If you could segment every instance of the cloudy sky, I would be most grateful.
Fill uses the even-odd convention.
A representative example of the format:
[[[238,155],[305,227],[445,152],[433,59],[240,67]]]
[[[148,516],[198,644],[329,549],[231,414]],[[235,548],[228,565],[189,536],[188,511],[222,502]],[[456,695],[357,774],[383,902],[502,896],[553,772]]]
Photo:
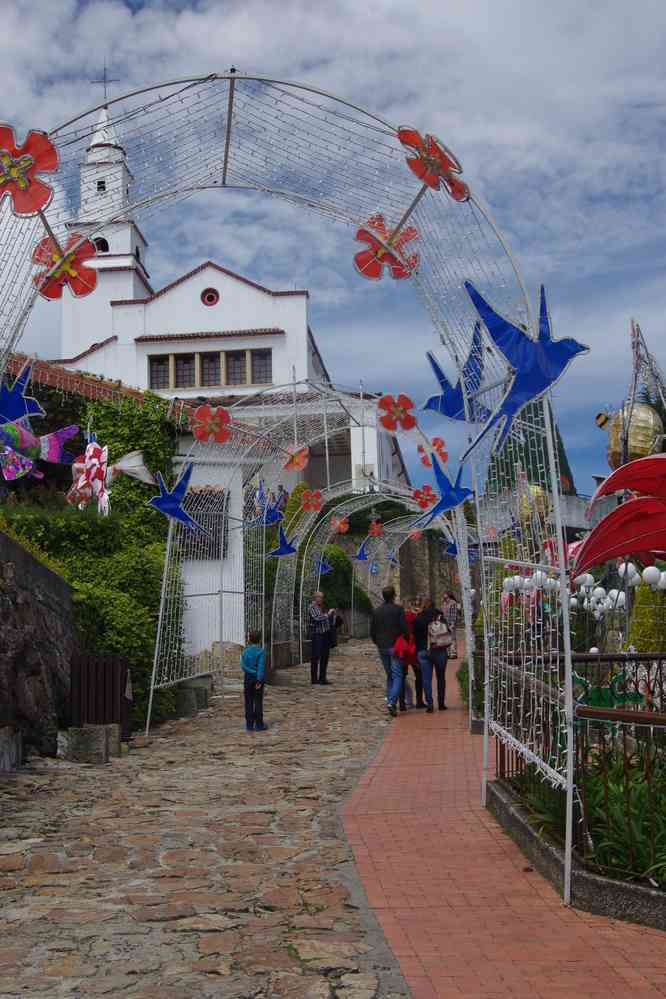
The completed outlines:
[[[311,3],[300,0],[203,0],[199,2],[119,0],[4,0],[0,55],[4,118],[17,126],[49,128],[99,101],[99,89],[90,85],[106,57],[119,93],[148,83],[229,69],[308,82],[373,110],[389,121],[437,133],[462,161],[466,178],[492,208],[513,249],[533,297],[542,281],[548,291],[556,336],[572,336],[592,347],[589,355],[576,361],[555,394],[557,411],[579,491],[591,491],[591,473],[605,470],[605,435],[593,425],[597,410],[621,402],[629,379],[629,318],[637,317],[655,355],[666,369],[663,316],[666,191],[664,156],[666,5],[658,1],[562,0],[439,0]],[[433,387],[421,353],[433,345],[433,332],[413,290],[386,279],[378,287],[355,276],[351,235],[286,205],[216,193],[173,209],[145,224],[152,251],[148,266],[157,287],[209,257],[273,287],[311,289],[312,326],[335,381],[354,385],[363,372],[369,388],[407,388],[421,400]],[[57,354],[57,322],[52,311],[27,334],[25,346],[46,356]]]

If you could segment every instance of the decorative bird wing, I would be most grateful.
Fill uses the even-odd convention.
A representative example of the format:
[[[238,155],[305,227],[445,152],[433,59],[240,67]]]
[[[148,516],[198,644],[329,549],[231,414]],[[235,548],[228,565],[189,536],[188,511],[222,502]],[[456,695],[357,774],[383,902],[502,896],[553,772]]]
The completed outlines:
[[[157,472],[157,481],[160,491],[160,495],[150,499],[149,504],[166,516],[177,521],[186,527],[204,534],[209,533],[188,514],[182,506],[188,489],[193,469],[193,463],[187,464],[171,492],[167,488],[161,473]]]
[[[75,436],[79,431],[78,426],[69,426],[40,437],[36,436],[19,421],[8,423],[0,424],[0,444],[12,449],[26,457],[56,463],[71,464],[75,457],[64,450],[64,442]]]
[[[319,575],[324,575],[329,573],[333,571],[333,567],[330,563],[326,562],[323,557],[317,557],[313,559],[315,566],[316,570]]]
[[[525,405],[543,395],[562,375],[575,356],[589,349],[571,338],[556,340],[552,339],[551,324],[543,285],[540,294],[539,334],[536,341],[525,331],[496,312],[470,282],[465,282],[465,287],[477,312],[495,345],[505,358],[514,374],[509,386],[499,405],[475,440],[469,445],[461,458],[462,463],[487,434],[497,427],[499,431],[493,448],[497,453],[509,434],[514,419]]]
[[[31,476],[37,478],[44,478],[43,473],[36,470],[32,460],[20,454],[11,448],[0,445],[0,467],[3,477],[6,481],[15,481],[26,476]]]
[[[583,544],[577,553],[573,570],[573,575],[579,575],[591,567],[614,558],[645,551],[653,552],[666,550],[666,499],[655,497],[641,497],[628,501],[616,508],[599,522],[585,539]]]
[[[39,403],[35,398],[24,395],[31,379],[33,362],[29,361],[22,367],[11,388],[4,384],[0,384],[0,424],[27,420],[32,416],[45,416],[45,412]]]
[[[278,500],[273,504],[269,503],[265,492],[263,479],[261,478],[257,492],[256,501],[257,505],[261,511],[258,516],[249,522],[247,526],[256,526],[257,524],[272,525],[281,522],[284,518],[284,514],[278,509]]]
[[[395,551],[396,550],[392,550],[387,553],[387,562],[392,565],[399,566],[399,560]]]
[[[427,352],[427,357],[436,378],[440,385],[441,394],[430,397],[423,406],[423,410],[432,410],[452,420],[466,420],[463,393],[463,383],[469,395],[477,392],[481,384],[483,372],[483,358],[480,322],[476,322],[469,353],[463,369],[463,379],[458,381],[455,387],[450,383],[432,352]],[[490,414],[488,410],[473,399],[470,408],[470,415],[473,421],[486,420]]]
[[[462,473],[462,465],[459,468],[455,483],[452,484],[441,465],[435,453],[433,451],[431,456],[436,482],[440,492],[439,498],[432,508],[410,526],[410,530],[425,528],[442,514],[457,507],[472,495],[472,491],[460,485]]]
[[[139,450],[135,450],[124,455],[116,462],[110,466],[108,472],[112,478],[121,473],[144,483],[154,485],[156,481],[154,477],[146,466],[143,451]]]
[[[285,533],[284,529],[281,524],[279,527],[279,542],[278,547],[267,553],[266,558],[281,557],[291,555],[296,553],[296,537],[292,538],[291,541],[288,540]]]
[[[356,561],[367,561],[369,557],[366,548],[366,541],[364,540],[361,544],[357,552],[353,557]]]

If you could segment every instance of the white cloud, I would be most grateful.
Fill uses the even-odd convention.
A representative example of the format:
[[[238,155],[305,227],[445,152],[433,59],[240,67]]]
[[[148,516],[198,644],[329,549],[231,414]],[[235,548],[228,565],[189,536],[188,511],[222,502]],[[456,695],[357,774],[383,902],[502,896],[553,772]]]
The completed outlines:
[[[572,455],[579,478],[600,465],[604,444],[590,418],[608,399],[621,400],[628,380],[628,316],[636,313],[657,353],[663,330],[661,276],[666,240],[662,232],[666,203],[663,110],[660,100],[666,72],[662,58],[666,6],[647,0],[632,3],[562,0],[556,5],[523,3],[518,0],[424,0],[412,5],[387,0],[367,6],[341,0],[332,6],[285,0],[278,6],[265,0],[203,0],[195,3],[151,2],[4,0],[0,57],[3,67],[4,117],[23,127],[49,128],[102,97],[91,84],[107,55],[118,93],[153,82],[229,68],[309,82],[362,105],[394,122],[436,132],[461,157],[467,179],[490,205],[510,241],[531,289],[546,281],[558,336],[573,335],[592,346],[591,355],[576,362],[556,395],[565,435],[572,429]],[[276,201],[212,192],[149,219],[146,227],[151,246],[150,268],[159,285],[209,256],[268,285],[310,287],[314,323],[324,356],[338,382],[356,381],[362,369],[379,385],[426,394],[431,380],[421,354],[433,341],[427,317],[412,292],[399,285],[374,286],[353,274],[353,232]],[[46,326],[38,322],[27,344],[40,345],[52,323],[50,312]],[[590,447],[579,446],[579,427],[590,425]]]

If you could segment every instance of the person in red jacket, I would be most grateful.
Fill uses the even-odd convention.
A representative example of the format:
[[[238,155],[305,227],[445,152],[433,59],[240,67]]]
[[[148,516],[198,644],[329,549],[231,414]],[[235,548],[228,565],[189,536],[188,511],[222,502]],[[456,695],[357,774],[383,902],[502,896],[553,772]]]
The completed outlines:
[[[393,647],[393,654],[399,659],[402,669],[402,682],[400,690],[399,699],[400,711],[407,711],[406,699],[405,696],[408,672],[411,665],[414,670],[416,680],[416,675],[418,667],[416,656],[416,646],[414,640],[413,635],[409,634],[408,636],[399,636],[396,641]],[[417,684],[417,697],[419,692]]]

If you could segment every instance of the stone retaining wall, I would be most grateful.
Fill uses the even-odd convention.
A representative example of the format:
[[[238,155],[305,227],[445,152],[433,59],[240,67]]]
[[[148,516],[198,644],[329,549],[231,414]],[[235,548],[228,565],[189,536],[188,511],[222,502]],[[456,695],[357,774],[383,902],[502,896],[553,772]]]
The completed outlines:
[[[0,696],[0,726],[20,733],[24,743],[47,755],[56,755],[58,726],[67,720],[70,685],[70,661],[76,645],[70,587],[63,579],[49,570],[12,539],[0,531]]]

